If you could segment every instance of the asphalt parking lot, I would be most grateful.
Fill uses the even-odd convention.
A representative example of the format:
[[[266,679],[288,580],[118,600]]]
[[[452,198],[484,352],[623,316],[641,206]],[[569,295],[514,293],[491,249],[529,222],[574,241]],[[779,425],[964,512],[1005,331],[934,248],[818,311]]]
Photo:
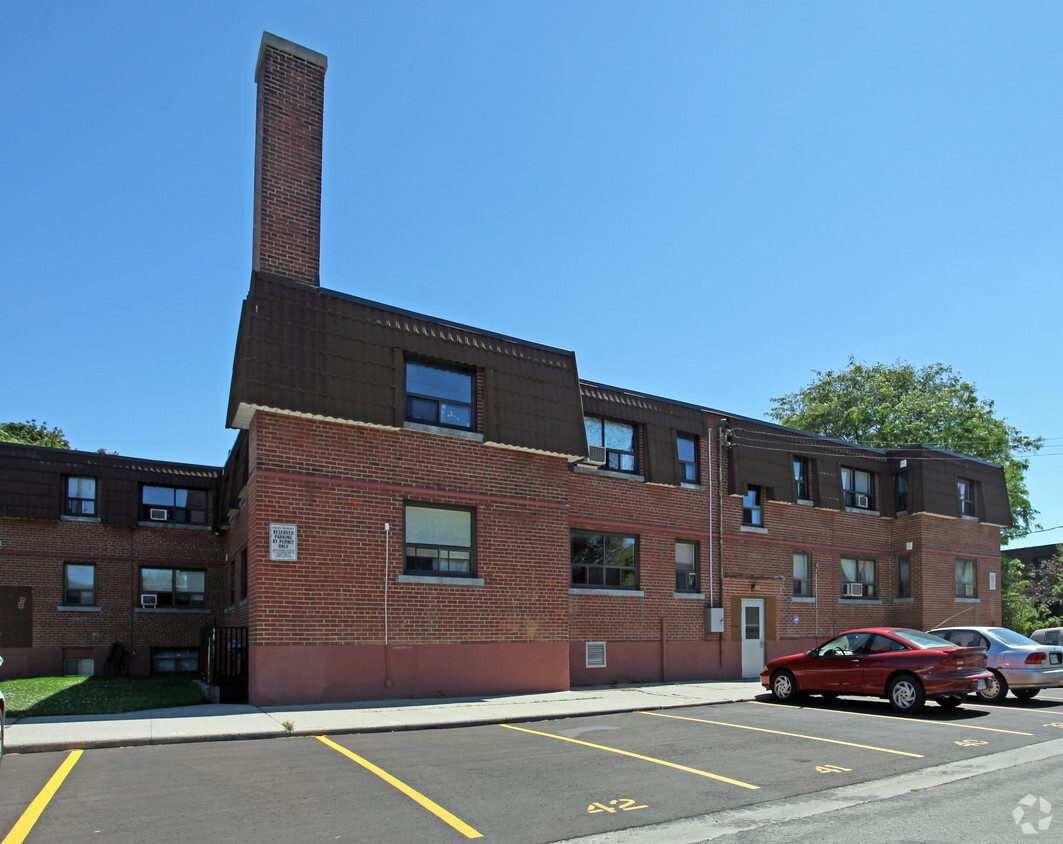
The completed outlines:
[[[829,704],[812,697],[799,706],[774,704],[766,694],[756,701],[538,722],[388,733],[104,749],[7,757],[0,772],[0,832],[11,831],[3,843],[79,840],[94,836],[110,841],[176,841],[407,840],[458,841],[477,837],[514,842],[544,842],[596,835],[794,798],[843,785],[862,783],[1006,752],[1063,738],[1063,690],[1054,690],[1026,703],[1011,700],[995,706],[970,703],[954,711],[930,705],[916,718],[894,715],[883,700],[844,698]],[[68,768],[31,825],[22,820],[64,764]]]

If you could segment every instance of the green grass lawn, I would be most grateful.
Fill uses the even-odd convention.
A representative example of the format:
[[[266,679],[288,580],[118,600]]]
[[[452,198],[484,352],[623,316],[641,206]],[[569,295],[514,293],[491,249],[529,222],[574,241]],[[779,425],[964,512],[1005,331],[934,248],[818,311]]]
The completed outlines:
[[[164,675],[159,676],[91,677],[48,677],[3,681],[2,687],[8,708],[7,719],[37,716],[110,714],[204,703],[205,697],[191,675]]]

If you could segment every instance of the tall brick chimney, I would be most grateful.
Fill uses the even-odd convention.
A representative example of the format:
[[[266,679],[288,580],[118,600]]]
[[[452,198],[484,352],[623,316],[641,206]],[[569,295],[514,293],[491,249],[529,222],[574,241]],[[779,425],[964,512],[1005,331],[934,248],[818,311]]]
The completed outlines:
[[[279,274],[313,286],[319,286],[321,187],[324,81],[328,57],[264,31],[255,76],[258,88],[255,168],[255,191],[252,269]]]

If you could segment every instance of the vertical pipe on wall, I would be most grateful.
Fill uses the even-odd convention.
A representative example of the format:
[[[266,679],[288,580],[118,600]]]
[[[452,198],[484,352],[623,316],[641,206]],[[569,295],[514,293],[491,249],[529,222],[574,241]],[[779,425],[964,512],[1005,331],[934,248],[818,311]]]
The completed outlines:
[[[661,659],[661,682],[666,682],[667,678],[666,629],[666,619],[662,616],[660,619],[660,637]]]
[[[384,646],[385,676],[385,686],[389,688],[393,685],[390,676],[389,653],[388,654],[389,643],[389,620],[388,605],[389,583],[390,533],[390,523],[386,522],[384,524],[386,546],[385,559],[384,600],[384,627],[385,625]]]
[[[713,580],[714,574],[713,559],[713,484],[712,473],[713,469],[712,450],[712,430],[710,425],[707,430],[707,448],[706,448],[708,464],[709,538],[708,547],[709,551],[708,560],[709,606],[714,608],[714,587]]]

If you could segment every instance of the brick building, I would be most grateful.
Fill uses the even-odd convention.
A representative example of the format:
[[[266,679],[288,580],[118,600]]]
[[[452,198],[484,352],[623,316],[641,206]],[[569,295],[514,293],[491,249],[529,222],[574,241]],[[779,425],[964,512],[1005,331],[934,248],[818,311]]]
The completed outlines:
[[[227,424],[240,431],[226,467],[212,471],[213,530],[200,534],[213,546],[204,594],[217,623],[249,630],[249,700],[261,704],[554,690],[582,684],[755,676],[766,659],[800,649],[835,631],[869,623],[928,628],[959,617],[968,623],[1000,623],[999,528],[1012,522],[1001,467],[924,446],[886,452],[838,442],[739,416],[580,379],[574,353],[402,310],[321,287],[318,279],[324,56],[267,34],[260,53],[253,270],[238,330]],[[20,537],[66,525],[58,511],[17,514],[0,508],[0,580],[34,582],[65,562],[65,549],[23,561]],[[49,601],[33,620],[34,649],[53,623],[64,648],[83,645]],[[175,556],[185,533],[137,523],[129,530],[175,538]],[[144,615],[132,590],[117,615]]]

